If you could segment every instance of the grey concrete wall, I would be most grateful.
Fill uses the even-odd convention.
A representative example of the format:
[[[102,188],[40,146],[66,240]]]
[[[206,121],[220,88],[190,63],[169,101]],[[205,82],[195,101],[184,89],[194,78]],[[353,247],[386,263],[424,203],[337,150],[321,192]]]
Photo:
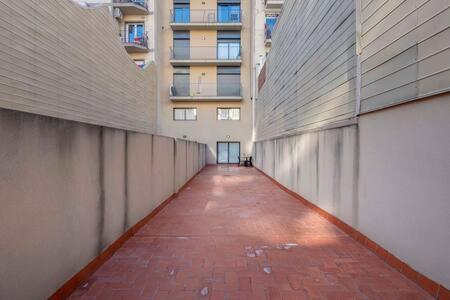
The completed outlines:
[[[205,145],[163,137],[91,125],[9,110],[0,109],[0,224],[0,299],[45,299],[58,289],[62,284],[81,269],[129,228],[152,211],[205,165]]]
[[[450,159],[450,117],[450,94],[447,94],[360,116],[358,124],[340,128],[325,130],[258,142],[255,147],[255,165],[282,184],[333,215],[355,228],[417,270],[448,288],[450,287],[450,256],[448,250],[450,246]]]

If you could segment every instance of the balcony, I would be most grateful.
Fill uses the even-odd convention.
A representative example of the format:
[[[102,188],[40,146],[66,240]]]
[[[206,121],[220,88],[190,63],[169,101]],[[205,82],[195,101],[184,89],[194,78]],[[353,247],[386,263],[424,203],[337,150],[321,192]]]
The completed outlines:
[[[148,47],[148,33],[146,32],[141,36],[131,35],[126,31],[121,31],[120,38],[124,45],[124,46],[128,53],[147,53],[151,51]]]
[[[114,0],[113,3],[113,7],[115,8],[119,8],[125,16],[126,15],[148,15],[149,11],[148,7],[147,0]]]
[[[171,22],[170,24],[173,30],[207,29],[224,30],[238,30],[242,29],[241,12],[240,8],[238,9],[233,9],[203,10],[177,9],[171,12]]]
[[[284,0],[265,0],[265,9],[268,10],[281,10],[282,6],[284,2]]]
[[[222,101],[239,102],[243,100],[242,93],[242,86],[238,83],[219,84],[215,83],[196,83],[194,84],[175,84],[170,87],[170,99],[174,102],[186,102],[199,101],[203,102]]]
[[[224,43],[217,46],[200,46],[180,47],[170,48],[170,63],[174,66],[186,66],[205,65],[228,66],[240,66],[242,62],[241,53],[241,45],[229,44]]]

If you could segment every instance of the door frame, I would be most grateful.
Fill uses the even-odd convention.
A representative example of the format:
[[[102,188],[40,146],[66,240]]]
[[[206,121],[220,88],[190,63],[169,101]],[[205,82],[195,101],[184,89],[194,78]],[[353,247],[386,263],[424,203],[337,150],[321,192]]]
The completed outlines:
[[[219,164],[229,165],[230,164],[239,164],[239,162],[237,163],[231,163],[229,162],[230,150],[229,144],[232,143],[237,143],[239,146],[239,156],[240,158],[241,147],[241,143],[238,141],[217,141],[216,146],[216,163]],[[228,144],[228,162],[226,163],[219,163],[219,143],[224,143]]]

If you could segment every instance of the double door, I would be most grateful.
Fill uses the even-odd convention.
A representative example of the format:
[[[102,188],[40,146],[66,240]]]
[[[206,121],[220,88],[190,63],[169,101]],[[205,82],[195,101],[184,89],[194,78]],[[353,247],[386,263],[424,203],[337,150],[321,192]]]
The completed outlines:
[[[220,164],[235,164],[239,163],[240,149],[240,143],[238,142],[217,142],[217,163]]]

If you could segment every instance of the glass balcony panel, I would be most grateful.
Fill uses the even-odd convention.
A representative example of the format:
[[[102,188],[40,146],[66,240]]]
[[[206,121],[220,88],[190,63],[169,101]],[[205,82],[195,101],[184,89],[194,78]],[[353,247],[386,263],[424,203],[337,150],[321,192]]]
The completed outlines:
[[[193,46],[189,45],[189,41],[174,40],[174,48],[171,48],[171,59],[180,60],[241,60],[241,48],[239,43],[221,43],[216,46]]]
[[[174,83],[172,88],[173,96],[184,97],[215,97],[220,96],[233,97],[237,97],[241,96],[241,86],[239,82],[231,83],[221,83],[219,78],[219,83],[194,83],[188,84],[185,80],[174,77]]]
[[[241,21],[240,18],[240,6],[236,5],[219,5],[218,8],[218,22],[221,23],[238,23]]]
[[[174,7],[174,10],[172,12],[172,20],[170,20],[174,23],[241,23],[241,13],[240,6],[230,5],[219,5],[217,10],[194,10],[187,7]]]
[[[223,60],[233,60],[240,59],[240,44],[238,43],[220,43],[218,44],[217,55],[218,59]]]
[[[190,52],[190,48],[189,44],[190,44],[189,40],[175,40],[174,43],[173,54],[173,58],[176,59],[190,59],[191,55]]]

